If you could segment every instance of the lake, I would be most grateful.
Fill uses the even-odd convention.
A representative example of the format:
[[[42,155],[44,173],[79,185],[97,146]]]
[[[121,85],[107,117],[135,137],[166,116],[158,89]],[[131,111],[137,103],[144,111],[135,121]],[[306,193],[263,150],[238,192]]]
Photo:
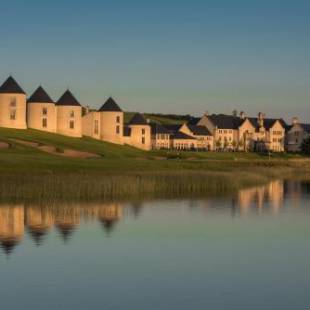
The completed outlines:
[[[120,202],[39,204],[23,203],[0,203],[0,308],[5,310],[24,309],[162,309],[309,309],[310,299],[310,182],[276,180],[264,186],[243,189],[229,196],[219,194],[208,198]]]

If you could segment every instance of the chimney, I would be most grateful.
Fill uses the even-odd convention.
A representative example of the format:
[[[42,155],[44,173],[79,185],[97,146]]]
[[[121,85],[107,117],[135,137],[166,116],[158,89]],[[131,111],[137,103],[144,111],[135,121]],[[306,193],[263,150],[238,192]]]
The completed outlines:
[[[232,114],[235,118],[236,116],[237,118],[238,112],[237,110],[233,110],[232,113]]]
[[[205,111],[204,116],[208,116],[209,114],[209,112],[207,111]]]
[[[151,122],[151,121],[148,117],[146,120],[147,124],[150,124]]]
[[[259,112],[258,115],[258,124],[260,128],[264,127],[264,120],[265,114],[261,112]]]
[[[240,117],[241,119],[245,119],[246,116],[244,111],[241,111],[240,113]]]
[[[90,109],[88,105],[86,106],[85,107],[85,115],[89,114]]]
[[[299,123],[299,119],[297,117],[293,117],[292,120],[292,125],[300,124]]]

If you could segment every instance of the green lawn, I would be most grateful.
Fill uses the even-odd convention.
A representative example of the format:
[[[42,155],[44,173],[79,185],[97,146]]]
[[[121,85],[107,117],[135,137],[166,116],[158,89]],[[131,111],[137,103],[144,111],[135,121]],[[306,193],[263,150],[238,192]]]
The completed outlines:
[[[55,172],[96,172],[115,173],[156,171],[166,171],[170,170],[174,171],[189,170],[205,171],[207,170],[220,171],[232,169],[245,169],[249,167],[272,166],[291,166],[293,161],[289,160],[293,158],[302,158],[298,155],[276,154],[270,158],[253,153],[227,153],[205,152],[188,152],[180,153],[173,151],[154,151],[148,152],[140,150],[127,146],[121,146],[96,140],[89,138],[71,138],[59,135],[46,133],[34,130],[17,130],[0,128],[0,141],[7,141],[13,146],[8,149],[0,149],[0,172]],[[48,154],[34,148],[14,142],[10,139],[17,139],[36,142],[55,146],[59,149],[65,149],[67,148],[99,154],[101,157],[97,159],[88,159],[66,158],[61,156]]]

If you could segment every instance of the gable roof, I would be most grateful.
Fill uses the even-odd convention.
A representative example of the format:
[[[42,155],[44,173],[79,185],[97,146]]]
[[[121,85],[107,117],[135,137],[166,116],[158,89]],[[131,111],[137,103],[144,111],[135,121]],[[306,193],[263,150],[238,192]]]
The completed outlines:
[[[181,132],[174,132],[176,133],[172,134],[171,139],[178,140],[195,140],[197,139]]]
[[[24,94],[26,93],[24,91],[20,86],[11,75],[1,86],[0,89],[0,93]]]
[[[27,102],[30,103],[54,103],[54,102],[46,92],[43,87],[39,86],[30,97]]]
[[[289,127],[283,119],[282,119],[264,118],[263,121],[264,127],[266,130],[270,130],[270,127],[271,129],[278,120],[280,123],[286,130],[290,128]],[[248,118],[247,118],[256,129],[259,129],[258,118],[250,117]]]
[[[156,123],[152,123],[150,124],[151,128],[151,133],[154,134],[168,134],[170,133],[169,130],[160,124]]]
[[[136,113],[132,118],[129,123],[129,125],[148,125],[148,124],[144,116],[140,113]]]
[[[188,122],[188,124],[193,125],[197,125],[198,123],[201,119],[201,116],[200,118],[194,117],[192,117]]]
[[[236,116],[221,114],[213,114],[207,116],[213,124],[215,126],[220,129],[238,129],[244,121],[245,120],[241,118],[237,116]]]
[[[196,125],[187,124],[187,126],[194,135],[201,136],[212,136],[212,135],[208,129],[204,126],[200,126]]]
[[[171,134],[175,134],[173,133],[178,132],[183,125],[184,124],[166,124],[168,125],[163,125],[168,131]]]
[[[81,106],[80,104],[70,91],[71,90],[67,90],[59,99],[56,103],[56,105],[61,106]]]
[[[98,111],[101,112],[122,112],[122,110],[114,100],[111,96],[101,107]]]

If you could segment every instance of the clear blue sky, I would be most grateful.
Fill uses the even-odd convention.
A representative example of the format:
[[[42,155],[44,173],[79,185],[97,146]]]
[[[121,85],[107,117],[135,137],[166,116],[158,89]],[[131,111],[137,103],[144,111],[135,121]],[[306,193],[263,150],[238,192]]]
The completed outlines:
[[[206,111],[231,113],[232,109],[243,110],[252,115],[264,110],[269,116],[283,115],[287,119],[294,115],[300,116],[305,122],[310,120],[310,1],[306,0],[233,0],[165,0],[150,1],[146,0],[55,0],[51,1],[33,0],[12,0],[1,3],[0,28],[0,57],[1,61],[0,74],[1,82],[11,73],[29,94],[41,83],[56,100],[68,86],[82,103],[97,107],[109,96],[113,95],[124,109],[133,111],[189,113],[198,115]]]

